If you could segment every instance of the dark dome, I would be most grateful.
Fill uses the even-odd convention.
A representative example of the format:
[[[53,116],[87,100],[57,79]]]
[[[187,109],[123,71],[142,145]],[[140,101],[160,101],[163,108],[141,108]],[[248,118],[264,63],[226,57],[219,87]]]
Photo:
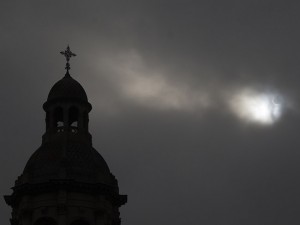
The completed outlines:
[[[109,168],[102,156],[92,147],[87,147],[87,145],[80,143],[74,143],[70,142],[69,144],[64,146],[60,144],[50,143],[50,142],[43,145],[33,153],[26,165],[22,175],[19,180],[18,185],[26,183],[40,183],[47,182],[53,179],[64,179],[87,183],[100,183],[113,186],[115,185],[115,178],[110,172]]]
[[[81,84],[71,77],[70,75],[66,74],[62,79],[55,83],[53,87],[51,89],[48,96],[47,101],[52,101],[58,99],[74,99],[87,102],[88,101],[86,93]]]

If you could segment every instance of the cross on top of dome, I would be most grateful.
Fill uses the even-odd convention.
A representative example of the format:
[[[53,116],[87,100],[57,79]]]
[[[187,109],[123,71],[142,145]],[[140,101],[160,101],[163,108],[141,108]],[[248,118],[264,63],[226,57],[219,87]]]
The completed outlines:
[[[71,51],[69,45],[68,45],[66,50],[65,51],[61,51],[60,53],[65,56],[67,62],[66,65],[65,69],[67,70],[67,75],[70,69],[70,64],[69,62],[71,57],[75,56],[77,55],[72,52]]]

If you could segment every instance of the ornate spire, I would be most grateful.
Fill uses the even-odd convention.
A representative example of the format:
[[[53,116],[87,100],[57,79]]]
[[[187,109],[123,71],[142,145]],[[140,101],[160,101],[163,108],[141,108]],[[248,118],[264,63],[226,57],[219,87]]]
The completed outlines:
[[[77,55],[72,52],[71,51],[69,45],[68,45],[66,50],[65,51],[61,51],[60,53],[65,56],[67,62],[66,65],[65,69],[67,70],[66,76],[68,74],[69,74],[70,67],[70,63],[69,62],[71,57],[72,57]]]

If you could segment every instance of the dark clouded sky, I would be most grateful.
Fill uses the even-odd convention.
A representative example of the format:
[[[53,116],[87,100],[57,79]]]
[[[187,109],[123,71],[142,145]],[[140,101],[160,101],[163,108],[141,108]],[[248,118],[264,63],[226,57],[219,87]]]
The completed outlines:
[[[64,75],[64,58],[58,53],[69,45],[78,56],[71,60],[71,75],[84,86],[93,107],[90,116],[90,124],[94,145],[103,156],[118,179],[121,193],[128,194],[129,202],[121,208],[122,225],[184,224],[227,225],[295,225],[300,223],[300,133],[299,94],[300,70],[300,3],[296,1],[260,0],[223,0],[191,1],[187,0],[135,1],[53,1],[1,1],[0,6],[0,91],[1,109],[0,194],[9,194],[15,180],[21,173],[30,155],[39,147],[44,129],[44,114],[42,106],[52,85]],[[9,224],[10,210],[3,199],[0,203],[0,224]]]

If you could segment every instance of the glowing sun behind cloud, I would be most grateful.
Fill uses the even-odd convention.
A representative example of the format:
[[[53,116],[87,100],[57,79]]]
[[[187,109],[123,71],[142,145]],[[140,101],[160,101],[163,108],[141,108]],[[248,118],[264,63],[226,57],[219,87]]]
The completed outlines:
[[[234,96],[230,102],[230,105],[233,111],[239,118],[244,120],[248,122],[252,122],[266,125],[270,125],[274,123],[279,120],[282,114],[282,103],[283,102],[279,101],[280,96],[278,94],[258,92],[250,89],[246,89],[234,95]]]

